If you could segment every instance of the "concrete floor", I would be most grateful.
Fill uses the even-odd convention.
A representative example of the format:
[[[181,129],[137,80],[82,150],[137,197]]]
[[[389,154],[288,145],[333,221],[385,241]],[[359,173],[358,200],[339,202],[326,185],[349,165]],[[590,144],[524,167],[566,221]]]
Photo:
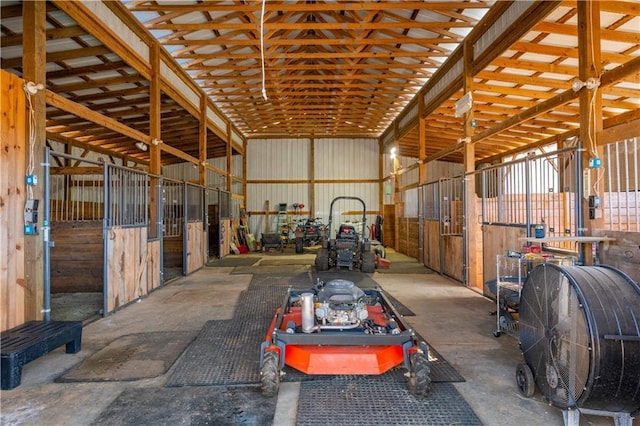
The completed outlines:
[[[196,335],[206,321],[230,319],[241,292],[247,288],[252,275],[232,274],[233,267],[206,267],[188,277],[182,277],[143,299],[111,315],[84,326],[82,351],[77,354],[66,354],[62,348],[25,365],[21,385],[15,389],[0,392],[1,412],[0,425],[90,425],[123,391],[134,388],[159,388],[164,386],[171,371],[155,378],[123,382],[55,383],[57,377],[121,336],[138,333],[161,331],[188,331]],[[405,318],[467,381],[453,384],[485,425],[563,425],[562,412],[546,404],[539,393],[528,399],[519,395],[514,378],[515,367],[522,358],[515,338],[506,335],[494,338],[495,317],[488,314],[496,308],[493,302],[449,279],[425,270],[423,274],[374,273],[373,277],[381,286],[417,315]],[[294,383],[288,383],[281,387],[274,423],[280,425],[295,424],[296,397],[299,387]],[[613,418],[582,415],[580,425],[614,425]],[[313,255],[291,255],[281,254],[246,255],[269,260],[308,257],[310,266],[313,262]],[[636,419],[633,425],[640,425]]]

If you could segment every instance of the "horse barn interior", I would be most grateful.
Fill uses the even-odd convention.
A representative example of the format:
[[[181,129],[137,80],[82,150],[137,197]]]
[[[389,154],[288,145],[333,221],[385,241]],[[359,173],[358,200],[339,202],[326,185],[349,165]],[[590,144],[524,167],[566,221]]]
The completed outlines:
[[[632,425],[640,407],[640,64],[640,4],[635,1],[550,1],[122,0],[34,1],[0,0],[1,111],[0,192],[0,328],[2,332],[2,424],[518,424]],[[276,396],[263,396],[268,355],[284,354],[284,347],[260,348],[288,287],[310,289],[319,281],[344,280],[362,289],[381,288],[406,329],[429,345],[402,349],[409,385],[399,365],[381,375],[306,375],[275,360]],[[29,326],[80,323],[82,340],[35,344],[18,355],[9,353],[13,331]],[[363,249],[362,258],[331,258],[333,239],[342,224],[353,225]],[[415,396],[414,353],[429,358],[429,393]],[[325,232],[310,241],[299,239],[296,228],[305,224]],[[7,364],[16,361],[17,382],[5,388]],[[529,356],[547,360],[534,366]]]

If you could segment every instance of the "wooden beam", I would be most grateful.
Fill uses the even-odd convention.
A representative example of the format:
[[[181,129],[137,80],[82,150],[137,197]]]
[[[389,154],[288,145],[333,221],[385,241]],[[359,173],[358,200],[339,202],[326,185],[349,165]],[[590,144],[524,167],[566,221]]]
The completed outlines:
[[[90,34],[103,43],[105,47],[131,65],[142,76],[147,80],[151,79],[151,70],[147,59],[140,56],[140,54],[132,50],[113,29],[105,21],[98,19],[91,10],[81,2],[77,2],[62,0],[53,0],[53,3]]]
[[[121,124],[121,123],[103,115],[95,112],[88,108],[70,101],[63,97],[56,94],[50,90],[46,90],[46,98],[47,104],[61,109],[82,118],[126,136],[138,141],[149,144],[151,140],[150,136],[144,134],[136,130]]]

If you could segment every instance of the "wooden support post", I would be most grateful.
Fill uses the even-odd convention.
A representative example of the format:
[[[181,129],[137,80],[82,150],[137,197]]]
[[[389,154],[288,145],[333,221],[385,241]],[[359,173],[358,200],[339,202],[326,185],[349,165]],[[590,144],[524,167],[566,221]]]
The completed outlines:
[[[580,128],[580,136],[583,146],[586,150],[583,155],[583,161],[584,173],[582,173],[584,189],[583,194],[578,194],[582,199],[582,205],[584,229],[579,231],[578,235],[593,235],[593,231],[599,226],[602,226],[602,219],[590,219],[588,197],[589,195],[602,197],[602,186],[598,187],[596,185],[603,170],[589,168],[589,160],[596,157],[602,158],[602,151],[598,152],[596,136],[601,133],[603,128],[602,115],[602,96],[600,87],[592,87],[585,85],[579,92]],[[578,78],[583,82],[599,82],[602,70],[600,28],[600,3],[595,1],[586,1],[577,3],[578,17],[578,56],[579,60],[578,69]],[[579,246],[580,257],[587,264],[593,264],[592,252],[583,245]]]
[[[25,81],[45,85],[46,79],[46,3],[39,1],[28,1],[23,3],[23,77]],[[43,287],[44,283],[43,240],[40,235],[25,236],[24,242],[25,280],[25,320],[39,320],[43,318]],[[29,136],[29,126],[33,131],[35,138],[32,145],[28,139],[24,144],[27,168],[31,162],[33,169],[32,174],[43,178],[44,169],[41,163],[46,141],[46,110],[45,91],[41,90],[31,96],[31,102],[34,112],[33,121],[27,120],[27,129],[25,134]],[[39,200],[42,205],[44,195],[42,185],[35,185],[30,188],[33,199]],[[39,217],[35,226],[39,229],[43,219]]]
[[[482,230],[476,219],[478,215],[476,210],[475,177],[475,144],[471,141],[475,131],[474,105],[464,115],[464,141],[463,150],[465,182],[465,208],[463,222],[464,265],[466,269],[463,273],[464,284],[481,293],[483,289],[483,281],[482,272],[483,258],[477,254],[482,252]],[[463,81],[464,93],[472,95],[473,91],[473,44],[467,40],[463,46]]]
[[[149,146],[150,161],[149,166],[149,172],[156,177],[162,175],[161,164],[161,148],[156,142],[161,140],[161,85],[159,72],[155,72],[151,74],[150,87],[150,104],[149,109],[150,127],[149,131],[152,142]],[[150,207],[149,205],[151,227],[150,228],[150,237],[154,238],[158,238],[162,237],[159,223],[158,210],[159,204],[163,201],[159,198],[158,189],[159,179],[153,176],[150,181]],[[160,70],[160,58],[159,45],[155,44],[151,47],[150,54],[150,60],[152,69]]]

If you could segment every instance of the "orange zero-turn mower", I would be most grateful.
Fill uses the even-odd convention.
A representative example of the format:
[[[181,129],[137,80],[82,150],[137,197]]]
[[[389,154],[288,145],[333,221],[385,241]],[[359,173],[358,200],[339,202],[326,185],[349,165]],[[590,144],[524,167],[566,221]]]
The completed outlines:
[[[277,309],[260,350],[261,383],[263,396],[272,396],[277,394],[284,364],[310,375],[379,375],[401,364],[407,371],[409,391],[416,395],[425,395],[429,390],[431,383],[427,344],[423,341],[419,342],[413,330],[405,324],[381,289],[361,289],[349,280],[335,279],[325,283],[319,280],[315,288],[305,290],[289,289],[281,307]]]

